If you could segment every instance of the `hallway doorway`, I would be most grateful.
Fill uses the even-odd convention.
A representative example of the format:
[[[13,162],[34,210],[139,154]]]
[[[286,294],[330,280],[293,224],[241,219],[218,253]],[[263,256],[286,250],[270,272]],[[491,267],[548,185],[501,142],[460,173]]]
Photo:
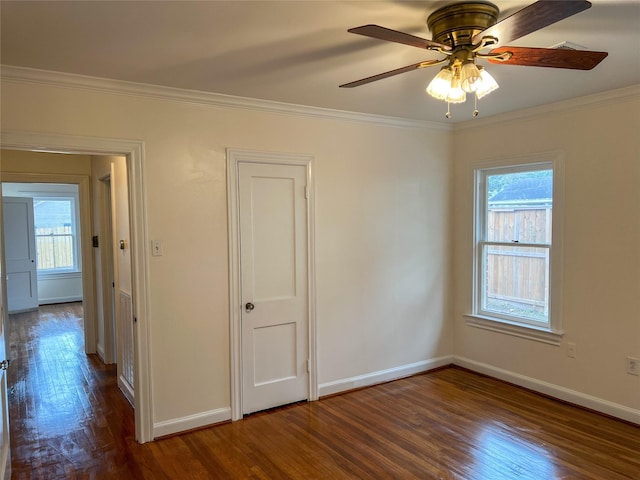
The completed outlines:
[[[131,304],[131,316],[135,326],[133,338],[133,359],[135,367],[134,389],[135,393],[135,437],[138,442],[143,443],[153,440],[153,418],[151,397],[148,307],[147,234],[146,230],[145,201],[142,175],[144,155],[143,143],[139,141],[70,135],[61,135],[31,132],[3,132],[3,149],[25,152],[40,152],[89,155],[120,155],[126,158],[126,167],[128,182],[131,237],[125,242],[127,250],[131,251]],[[95,321],[94,277],[92,272],[91,276],[83,275],[83,285],[88,284],[83,288],[85,311],[85,349],[90,353],[97,351]],[[91,230],[91,223],[89,219],[86,227],[82,228],[83,245],[92,245]],[[88,258],[82,263],[86,266],[93,267],[92,248],[84,248]],[[25,181],[14,176],[2,170],[2,181]],[[87,199],[85,205],[91,205],[89,178],[85,189],[81,186],[81,195],[84,190]]]

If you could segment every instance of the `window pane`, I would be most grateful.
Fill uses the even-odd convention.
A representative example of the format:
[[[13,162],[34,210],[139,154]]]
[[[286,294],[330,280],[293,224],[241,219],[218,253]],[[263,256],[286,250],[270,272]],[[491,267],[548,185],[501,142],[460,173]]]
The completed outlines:
[[[74,241],[72,201],[67,199],[59,200],[35,200],[34,205],[34,217],[36,238],[37,266],[39,270],[66,268],[74,268]]]
[[[487,203],[486,220],[486,241],[533,243],[551,244],[551,224],[553,181],[553,170],[538,170],[532,171],[491,175],[487,175],[486,180]]]
[[[482,293],[482,309],[488,311],[512,317],[519,317],[538,322],[548,322],[549,262],[549,249],[545,247],[521,247],[516,244],[504,246],[483,245],[483,271],[485,286]]]

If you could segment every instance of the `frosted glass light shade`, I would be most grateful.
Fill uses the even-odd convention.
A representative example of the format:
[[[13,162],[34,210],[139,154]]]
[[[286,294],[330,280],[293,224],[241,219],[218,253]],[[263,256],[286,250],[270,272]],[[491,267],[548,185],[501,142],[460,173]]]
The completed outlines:
[[[448,94],[445,99],[448,103],[462,103],[466,101],[466,93],[462,88],[458,87],[454,88],[453,85],[449,90]]]
[[[479,69],[472,61],[468,61],[463,64],[460,71],[461,86],[464,91],[468,93],[471,93],[476,91],[480,85],[481,81],[481,74]]]
[[[500,87],[496,81],[484,68],[480,67],[480,76],[481,80],[480,84],[476,90],[475,93],[478,99],[483,97]]]
[[[442,100],[446,99],[450,89],[453,76],[452,71],[447,67],[443,67],[440,71],[432,80],[428,86],[426,90],[428,94],[437,99]]]

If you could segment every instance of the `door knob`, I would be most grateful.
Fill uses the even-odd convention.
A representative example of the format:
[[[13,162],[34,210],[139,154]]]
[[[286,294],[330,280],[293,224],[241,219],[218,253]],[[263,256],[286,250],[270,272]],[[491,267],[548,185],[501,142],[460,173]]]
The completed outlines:
[[[10,362],[11,361],[7,359],[0,362],[0,370],[7,370],[9,366]]]
[[[254,303],[248,302],[245,306],[246,311],[248,312],[252,311],[255,307]]]

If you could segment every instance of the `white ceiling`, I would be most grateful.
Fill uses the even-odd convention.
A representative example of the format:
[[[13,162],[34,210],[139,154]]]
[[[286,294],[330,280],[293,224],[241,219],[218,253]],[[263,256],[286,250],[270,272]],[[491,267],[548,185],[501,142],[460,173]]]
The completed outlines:
[[[431,121],[443,122],[446,104],[428,97],[424,89],[439,67],[417,70],[352,89],[338,89],[340,84],[437,57],[437,53],[347,33],[348,28],[372,23],[431,39],[424,20],[432,10],[452,1],[237,1],[1,1],[1,60],[4,64],[233,95],[310,106]],[[609,51],[609,56],[592,71],[580,71],[489,64],[488,68],[502,87],[480,102],[481,117],[633,85],[640,84],[640,0],[592,0],[592,8],[511,43],[518,46],[547,47],[566,41],[594,50]],[[533,2],[493,0],[501,10],[500,19]],[[454,121],[468,121],[474,106],[469,99],[464,105],[453,105]]]

